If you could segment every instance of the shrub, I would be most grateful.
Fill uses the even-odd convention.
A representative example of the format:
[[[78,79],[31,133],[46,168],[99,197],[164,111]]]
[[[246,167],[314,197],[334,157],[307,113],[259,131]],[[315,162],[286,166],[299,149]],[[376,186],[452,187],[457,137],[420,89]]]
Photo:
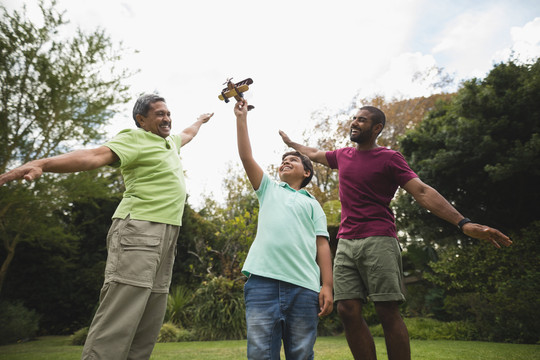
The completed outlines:
[[[177,326],[170,322],[168,322],[163,324],[160,330],[157,341],[161,343],[170,342],[175,342],[177,341],[179,336],[180,330]]]
[[[75,332],[72,336],[71,334],[70,341],[71,345],[75,345],[80,346],[84,345],[85,342],[87,337],[89,328],[88,327],[84,327]]]
[[[188,327],[190,323],[190,315],[188,307],[193,297],[193,291],[187,287],[179,285],[172,288],[168,296],[167,306],[167,310],[165,318],[165,321],[171,322],[180,327]]]
[[[319,321],[317,331],[318,336],[331,336],[339,334],[343,332],[343,326],[336,309],[334,305],[334,309],[332,313],[322,318],[319,318]]]
[[[0,329],[0,345],[8,344],[31,339],[35,337],[39,328],[39,320],[40,316],[35,313],[35,311],[27,309],[19,302],[14,303],[2,302],[0,305]]]
[[[221,277],[211,277],[202,283],[195,293],[192,303],[192,307],[194,316],[193,332],[198,340],[223,340],[244,339],[246,333],[245,308],[243,296],[243,286],[244,282],[239,280],[232,280],[219,276]]]

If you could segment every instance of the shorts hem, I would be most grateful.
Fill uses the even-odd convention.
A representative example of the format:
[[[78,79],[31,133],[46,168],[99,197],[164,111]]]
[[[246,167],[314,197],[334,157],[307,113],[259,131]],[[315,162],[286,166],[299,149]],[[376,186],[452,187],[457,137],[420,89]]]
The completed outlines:
[[[354,294],[348,293],[350,294],[334,294],[334,302],[336,302],[342,300],[354,300],[358,299],[362,301],[363,303],[367,303],[367,299],[365,296],[358,294]]]
[[[400,303],[404,302],[406,300],[403,294],[373,294],[369,295],[370,300],[374,302],[381,302],[396,301]]]

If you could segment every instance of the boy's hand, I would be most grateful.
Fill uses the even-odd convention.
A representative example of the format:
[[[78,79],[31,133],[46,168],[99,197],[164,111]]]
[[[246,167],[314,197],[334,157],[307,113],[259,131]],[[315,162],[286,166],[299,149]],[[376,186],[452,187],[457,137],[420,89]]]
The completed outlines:
[[[319,294],[319,302],[320,310],[321,310],[318,314],[319,317],[325,316],[331,313],[333,309],[333,298],[332,287],[326,286],[323,285]]]
[[[242,100],[237,102],[234,109],[234,114],[235,112],[236,117],[247,117],[248,105],[247,101],[244,99]]]

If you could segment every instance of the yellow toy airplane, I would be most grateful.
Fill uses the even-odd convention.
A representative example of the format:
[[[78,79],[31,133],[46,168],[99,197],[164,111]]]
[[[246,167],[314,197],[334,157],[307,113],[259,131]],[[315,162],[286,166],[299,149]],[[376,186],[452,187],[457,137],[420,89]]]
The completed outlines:
[[[237,83],[236,84],[232,82],[232,78],[230,78],[223,84],[228,86],[224,88],[221,93],[218,97],[220,100],[224,100],[227,104],[230,101],[229,98],[234,97],[238,101],[242,100],[243,96],[243,93],[249,90],[249,85],[253,83],[253,81],[250,77]],[[248,111],[255,107],[251,105],[248,105]]]

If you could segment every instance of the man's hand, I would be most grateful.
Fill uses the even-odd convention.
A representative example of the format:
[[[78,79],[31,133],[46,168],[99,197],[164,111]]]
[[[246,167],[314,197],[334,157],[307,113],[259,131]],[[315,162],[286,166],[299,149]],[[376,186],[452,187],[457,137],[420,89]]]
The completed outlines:
[[[292,142],[287,134],[281,130],[279,130],[279,134],[281,137],[283,141],[287,146],[291,147]]]
[[[484,225],[473,223],[468,223],[462,226],[462,230],[464,234],[470,237],[482,240],[485,240],[493,244],[496,248],[501,248],[501,245],[508,246],[512,244],[512,242],[510,238],[498,230]]]
[[[319,317],[325,316],[331,313],[333,309],[333,299],[332,288],[328,286],[323,286],[319,294],[319,302],[320,310],[321,310],[318,314]]]
[[[25,164],[6,173],[0,175],[0,187],[6,183],[14,180],[23,179],[27,181],[32,181],[36,179],[42,175],[43,171],[41,167],[37,165],[33,162],[28,162],[30,163]]]
[[[214,114],[215,113],[204,113],[206,114],[201,114],[197,119],[198,121],[202,121],[202,123],[207,123]]]

